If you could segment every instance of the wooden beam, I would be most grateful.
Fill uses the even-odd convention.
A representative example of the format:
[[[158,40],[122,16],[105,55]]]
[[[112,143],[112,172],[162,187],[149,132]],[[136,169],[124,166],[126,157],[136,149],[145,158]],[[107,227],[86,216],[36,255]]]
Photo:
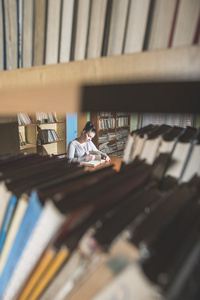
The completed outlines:
[[[145,113],[187,113],[200,113],[200,80],[198,81],[178,82],[174,81],[166,82],[158,81],[160,82],[150,82],[122,84],[113,85],[115,84],[99,85],[93,85],[84,87],[82,95],[82,102],[81,111],[97,111],[105,110],[105,111]],[[93,101],[94,97],[96,101]]]
[[[57,112],[70,112],[79,111],[81,96],[80,87],[86,85],[94,85],[142,82],[165,81],[194,81],[200,79],[200,47],[196,46],[191,47],[152,51],[133,54],[100,58],[74,62],[23,69],[3,71],[0,72],[0,87],[1,113],[9,113],[24,110],[28,112],[34,111],[45,110],[51,111],[56,109]],[[96,102],[95,97],[92,101]],[[102,110],[106,109],[102,107]]]

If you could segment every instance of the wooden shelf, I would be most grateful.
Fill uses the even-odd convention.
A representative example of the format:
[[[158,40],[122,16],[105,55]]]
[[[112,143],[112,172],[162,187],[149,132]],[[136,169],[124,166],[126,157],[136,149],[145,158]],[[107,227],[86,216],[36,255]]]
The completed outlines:
[[[44,143],[38,146],[40,146],[47,145],[55,143],[64,142],[66,142],[66,140],[56,140],[58,141],[47,142],[49,143]]]
[[[28,144],[25,146],[20,147],[20,151],[21,150],[29,148],[33,148],[37,146],[38,145],[32,144]]]
[[[9,114],[21,111],[31,112],[44,111],[48,108],[49,111],[66,112],[93,111],[129,111],[138,112],[159,111],[166,112],[171,111],[178,113],[183,111],[197,113],[199,108],[193,99],[199,99],[199,88],[192,89],[192,82],[199,82],[200,78],[200,46],[190,46],[163,50],[147,51],[139,53],[117,56],[106,57],[53,65],[46,65],[29,69],[19,69],[0,72],[0,98],[4,100],[1,110],[1,114]],[[174,97],[178,95],[178,100],[183,96],[182,103],[174,103]],[[179,82],[181,86],[173,88],[173,82]],[[183,99],[187,99],[188,104],[182,106]],[[165,90],[163,87],[164,82],[168,83]],[[157,82],[157,89],[152,85]],[[146,101],[151,97],[152,101]],[[126,84],[130,84],[129,88]],[[119,99],[124,101],[116,101]]]

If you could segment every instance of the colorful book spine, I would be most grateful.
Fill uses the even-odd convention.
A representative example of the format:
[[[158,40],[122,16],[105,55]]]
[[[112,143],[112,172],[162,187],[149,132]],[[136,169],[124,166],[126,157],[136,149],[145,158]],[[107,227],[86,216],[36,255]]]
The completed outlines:
[[[8,256],[11,249],[16,236],[22,220],[28,205],[28,201],[29,197],[27,195],[23,194],[19,199],[18,202],[12,221],[10,225],[9,231],[6,238],[1,254],[0,259],[0,276]]]
[[[13,195],[12,195],[9,202],[4,219],[1,231],[0,238],[0,254],[2,251],[3,247],[6,237],[8,231],[12,218],[13,217],[17,202],[17,198]]]
[[[25,245],[26,245],[35,226],[42,211],[42,206],[40,202],[36,190],[31,193],[29,204],[23,219],[16,237],[9,255],[6,263],[3,270],[2,269],[2,274],[0,278],[0,300],[3,295],[6,288],[13,272],[24,249]]]
[[[44,206],[42,213],[35,227],[29,240],[28,241],[24,250],[13,273],[5,290],[4,298],[2,299],[10,300],[14,299],[19,292],[21,288],[30,274],[45,249],[50,241],[55,235],[64,223],[67,217],[58,210],[54,205],[52,201],[47,201]]]

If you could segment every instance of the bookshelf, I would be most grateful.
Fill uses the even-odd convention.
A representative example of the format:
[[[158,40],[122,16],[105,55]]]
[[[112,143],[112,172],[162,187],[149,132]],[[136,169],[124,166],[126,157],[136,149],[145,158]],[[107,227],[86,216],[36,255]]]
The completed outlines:
[[[98,149],[110,155],[115,156],[122,157],[127,135],[130,131],[130,113],[114,112],[100,112],[96,113],[91,111],[90,116],[91,123],[92,122],[97,130],[97,134],[94,138],[94,142]]]
[[[20,153],[29,153],[27,154],[33,153],[37,153],[37,130],[35,114],[29,115],[28,114],[24,112],[20,112],[19,114],[18,112],[18,129],[19,135],[20,149]]]
[[[37,137],[37,152],[43,155],[52,154],[57,154],[66,153],[66,119],[65,115],[57,115],[55,112],[54,114],[48,113],[50,114],[44,113],[36,113],[37,125],[38,130]]]
[[[157,64],[159,64],[159,56],[160,58],[159,51],[153,54],[154,58],[150,64],[144,64],[138,65],[138,69],[136,68],[132,68],[136,73],[135,77],[131,75],[125,78],[128,79],[124,82],[128,82],[138,78],[145,83],[148,78],[148,81],[152,87],[151,92],[147,91],[144,95],[142,92],[143,87],[138,92],[140,96],[141,101],[137,101],[137,97],[132,98],[131,100],[127,98],[126,105],[129,106],[130,111],[142,111],[142,109],[147,111],[150,109],[162,111],[166,111],[166,109],[170,104],[172,105],[170,108],[174,112],[179,112],[184,109],[184,103],[181,98],[179,93],[179,98],[182,103],[183,104],[179,103],[180,106],[177,105],[173,106],[173,99],[169,97],[168,98],[168,102],[164,102],[167,104],[163,105],[161,99],[159,103],[157,101],[158,107],[152,100],[148,101],[149,99],[153,99],[155,95],[155,89],[153,85],[154,80],[160,77],[160,80],[163,81],[163,79],[168,80],[174,81],[175,79],[181,81],[181,87],[187,86],[186,79],[191,81],[190,88],[194,80],[199,80],[200,76],[199,59],[199,49],[196,48],[194,55],[190,55],[191,53],[185,56],[184,55],[179,57],[184,63],[180,65],[177,58],[177,61],[174,55],[175,51],[179,52],[179,50],[172,50],[166,51],[166,57],[161,55],[163,59],[163,63],[157,68]],[[22,107],[26,107],[30,110],[35,111],[41,109],[41,100],[44,94],[38,82],[31,88],[35,89],[36,94],[41,96],[34,101],[27,101],[27,95],[29,92],[26,88],[26,80],[22,81],[24,86],[24,90],[18,90],[17,94],[15,85],[17,85],[17,81],[19,80],[21,76],[25,78],[26,72],[22,72],[20,70],[16,73],[21,75],[17,78],[15,76],[16,72],[10,71],[9,73],[9,79],[14,75],[15,79],[9,82],[14,82],[12,91],[6,91],[2,88],[1,93],[2,97],[5,96],[4,100],[4,104],[2,108],[4,112],[11,108],[10,104],[13,103],[12,109],[13,111],[19,109],[19,103]],[[57,104],[60,111],[68,110],[69,112],[70,107],[68,107],[68,101],[65,101],[65,105],[63,107],[62,96],[64,94],[66,99],[66,93],[61,93],[66,90],[64,88],[64,83],[62,92],[57,86],[57,91],[58,101],[56,101],[56,106]],[[46,105],[50,110],[55,104],[55,98],[52,98],[56,95],[51,96],[51,90],[48,90],[47,82],[44,82],[44,86],[46,85],[48,92],[45,100],[42,104],[44,109]],[[101,101],[101,95],[96,94],[94,98],[94,94],[91,94],[90,100],[94,102],[94,109],[99,103],[99,110],[107,108],[104,102]],[[188,109],[194,113],[200,112],[196,110],[193,105],[193,101],[190,101],[185,109]],[[119,66],[118,62],[114,68],[110,67],[111,72],[113,77],[113,83],[116,79],[116,70]],[[115,97],[110,97],[108,103],[109,107],[114,107],[114,105],[118,103]],[[148,57],[152,55],[152,53],[146,53],[142,54],[135,55],[136,60],[147,55]],[[112,93],[115,89],[116,94],[118,91],[118,96],[120,96],[117,87],[122,88],[118,82],[115,87],[111,87]],[[172,58],[171,63],[171,68],[173,65],[173,72],[170,71],[170,64],[168,64],[169,60],[167,59],[169,52]],[[174,84],[170,83],[167,95],[168,97],[173,90],[172,85]],[[146,79],[137,72],[139,68],[143,70],[143,75],[146,75]],[[81,67],[79,69],[79,73],[83,74],[87,74],[86,69],[84,73]],[[180,92],[179,86],[176,85],[174,88],[178,94],[179,90]],[[42,72],[38,72],[39,75],[43,74],[44,75],[43,71],[48,70],[45,68]],[[5,81],[5,79],[8,75],[1,74]],[[128,96],[128,87],[124,85],[126,91]],[[185,99],[192,98],[190,93]],[[101,68],[99,69],[97,65],[97,71],[98,75]],[[59,71],[57,73],[57,80],[60,75]],[[52,99],[47,106],[49,97]],[[91,110],[91,103],[89,103],[88,106]],[[123,98],[120,99],[126,99],[122,91]],[[121,107],[125,104],[121,101]],[[32,82],[30,77],[27,81]],[[186,61],[188,62],[188,67],[186,67]],[[29,75],[36,71],[31,72],[29,71]],[[152,106],[145,106],[149,103]],[[124,67],[126,70],[126,66],[129,66],[127,61],[127,65]],[[56,66],[57,71],[60,67]],[[196,90],[195,94],[197,95],[198,91]],[[41,125],[47,126],[47,123]],[[116,58],[116,60],[120,60],[120,58]],[[152,72],[148,69],[152,68]],[[163,92],[163,96],[165,96],[165,92]],[[136,83],[131,86],[136,86]],[[104,79],[106,82],[106,75]],[[116,102],[114,104],[113,98]],[[180,69],[185,69],[185,73],[183,70]],[[71,98],[68,99],[72,102]],[[153,70],[156,70],[155,74]],[[102,73],[102,79],[103,77],[103,71]],[[70,93],[69,89],[68,91],[69,95]],[[18,102],[16,101],[16,96],[17,98]],[[76,72],[72,73],[75,75]],[[95,60],[96,64],[98,62]],[[81,63],[79,66],[83,65]],[[35,78],[40,78],[36,76]],[[185,60],[185,58],[189,58],[187,59]],[[55,126],[59,124],[55,124]],[[154,75],[156,76],[150,76]],[[14,96],[16,94],[15,98]],[[23,95],[23,97],[20,96]],[[123,74],[122,70],[121,71]],[[164,76],[159,76],[162,75]],[[107,101],[108,97],[106,100]]]
[[[19,134],[20,150],[21,153],[38,153],[42,155],[57,154],[66,153],[66,117],[64,116],[58,115],[54,113],[48,113],[38,112],[31,115],[26,113],[22,113],[18,114],[18,130]],[[19,116],[21,114],[21,119]]]

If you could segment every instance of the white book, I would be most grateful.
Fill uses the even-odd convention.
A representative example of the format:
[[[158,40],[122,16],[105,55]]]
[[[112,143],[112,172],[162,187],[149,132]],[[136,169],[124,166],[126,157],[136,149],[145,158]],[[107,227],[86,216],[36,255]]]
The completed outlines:
[[[149,39],[148,44],[147,46],[149,50],[158,49],[164,49],[168,48],[172,26],[175,11],[176,5],[177,0],[166,0],[164,1],[156,0],[153,14],[153,18]]]
[[[132,161],[138,156],[139,156],[142,151],[143,148],[146,140],[147,139],[147,135],[145,135],[141,137],[136,135],[135,139],[135,143],[131,156],[131,161]]]
[[[60,47],[59,62],[68,62],[70,59],[71,44],[72,32],[73,18],[74,4],[74,0],[63,0],[61,16],[61,26]]]
[[[23,30],[22,49],[22,62],[23,68],[27,68],[32,66],[33,60],[32,62],[33,52],[33,7],[34,1],[32,0],[25,0],[27,1],[23,1],[23,12],[24,10],[23,17]]]
[[[170,164],[166,171],[165,176],[167,176],[168,175],[178,179],[180,176],[186,159],[190,149],[191,144],[189,143],[184,143],[178,142],[172,154],[172,156],[170,160]]]
[[[128,136],[124,150],[123,157],[123,162],[126,164],[130,163],[132,150],[134,146],[134,135],[129,134]]]
[[[198,176],[200,176],[200,146],[198,143],[196,146],[195,144],[191,153],[187,164],[185,169],[183,173],[183,175],[181,179],[181,182],[186,182],[190,180],[195,174]]]
[[[11,300],[16,296],[20,289],[23,285],[38,261],[44,250],[50,241],[55,235],[67,219],[67,216],[61,214],[52,202],[53,201],[46,201],[42,213],[34,229],[28,242],[12,275],[8,284],[5,292],[3,298],[5,300]]]
[[[185,46],[193,44],[193,40],[197,26],[198,22],[200,7],[200,1],[192,0],[182,0],[181,2],[180,0],[180,5],[177,18],[175,30],[173,39],[172,44],[173,47]]]
[[[89,9],[90,11],[90,1],[88,0],[80,0],[78,1],[77,16],[76,30],[75,39],[74,60],[83,60],[85,59],[86,51],[87,35],[88,31]]]
[[[45,60],[45,64],[54,64],[58,63],[59,40],[60,34],[60,24],[61,0],[48,0],[47,24],[46,39],[46,49]]]
[[[139,1],[135,0],[131,0],[130,3],[129,14],[128,18],[127,29],[124,48],[124,53],[133,53],[142,51],[144,39],[146,28],[149,9],[150,1],[148,0],[141,0]]]
[[[9,230],[6,237],[5,243],[4,243],[0,258],[0,275],[2,271],[6,262],[8,256],[13,243],[16,236],[21,223],[23,217],[27,207],[28,203],[28,198],[29,198],[26,194],[22,194],[22,195],[19,199],[13,218],[10,225]]]
[[[108,56],[113,55],[118,55],[122,54],[124,38],[125,31],[128,12],[128,5],[129,1],[127,0],[114,0],[113,3],[111,16],[110,31],[109,29],[108,45],[107,54]]]
[[[107,0],[100,0],[102,1],[97,0],[93,0],[92,3],[91,12],[91,16],[89,32],[88,40],[87,57],[88,58],[96,58],[101,56],[101,52],[102,48],[103,40],[104,29],[106,12],[107,4]]]
[[[6,43],[6,68],[7,70],[12,69],[17,69],[18,65],[18,30],[17,9],[17,1],[7,0],[5,1],[4,2],[4,11],[5,23],[6,31],[5,29]]]
[[[152,139],[148,139],[146,140],[143,148],[139,156],[141,160],[145,159],[145,162],[151,165],[155,160],[158,154],[158,150],[161,143],[161,136],[156,137],[158,138]]]
[[[3,224],[4,217],[7,207],[9,200],[12,194],[11,191],[8,190],[6,186],[4,181],[1,181],[0,184],[0,209],[1,207],[0,212],[0,229],[1,231],[2,222]]]
[[[85,161],[80,163],[82,165],[88,166],[91,167],[95,167],[103,163],[105,163],[105,160],[101,159],[101,160]]]
[[[171,141],[166,141],[162,140],[159,148],[159,153],[171,153],[172,150],[176,141],[175,140]]]

